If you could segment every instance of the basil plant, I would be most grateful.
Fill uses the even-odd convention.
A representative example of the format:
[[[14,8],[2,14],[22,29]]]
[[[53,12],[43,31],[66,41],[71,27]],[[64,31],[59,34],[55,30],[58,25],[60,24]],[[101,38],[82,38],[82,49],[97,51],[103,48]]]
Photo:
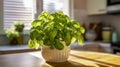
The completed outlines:
[[[33,48],[38,49],[39,47],[40,46],[45,47],[43,46],[48,46],[52,49],[56,48],[56,49],[60,50],[64,49],[65,44],[67,46],[68,46],[72,43],[75,43],[73,42],[78,41],[79,45],[80,44],[82,43],[84,39],[83,40],[83,35],[82,35],[84,32],[85,31],[83,27],[81,27],[78,21],[74,20],[72,20],[66,15],[61,11],[59,12],[50,13],[48,12],[42,12],[40,16],[37,18],[39,19],[37,19],[32,22],[32,26],[30,30],[30,38],[28,43],[30,48]]]

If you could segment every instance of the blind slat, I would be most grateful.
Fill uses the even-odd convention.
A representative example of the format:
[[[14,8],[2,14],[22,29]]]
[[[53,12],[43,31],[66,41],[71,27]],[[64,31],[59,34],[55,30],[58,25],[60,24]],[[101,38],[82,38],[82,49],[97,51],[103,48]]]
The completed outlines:
[[[24,13],[32,13],[32,11],[25,11],[19,10],[21,11],[17,10],[4,10],[4,12],[10,12],[8,13],[13,12]]]

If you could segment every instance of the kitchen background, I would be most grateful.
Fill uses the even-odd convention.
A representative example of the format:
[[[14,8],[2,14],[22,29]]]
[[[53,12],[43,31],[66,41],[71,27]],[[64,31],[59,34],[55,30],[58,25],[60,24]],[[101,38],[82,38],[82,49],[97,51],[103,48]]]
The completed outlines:
[[[87,8],[87,0],[74,0],[74,18],[78,20],[81,24],[86,23],[87,25],[87,26],[92,22],[97,23],[102,22],[104,26],[105,25],[109,25],[117,32],[118,36],[118,42],[120,39],[120,25],[119,27],[120,23],[120,15],[114,15],[100,14],[92,14],[88,15]],[[105,2],[107,0],[100,0]],[[105,3],[101,4],[99,5],[105,5],[103,4]],[[100,2],[98,0],[96,1]],[[91,0],[94,1],[96,0]],[[94,7],[93,8],[94,10]]]
[[[87,8],[87,0],[71,0],[71,1],[73,4],[70,3],[70,7],[71,5],[75,6],[71,8],[73,8],[73,13],[74,19],[78,20],[81,24],[82,25],[84,23],[86,23],[87,26],[92,22],[98,23],[101,22],[105,25],[107,24],[112,26],[112,29],[113,27],[116,31],[118,35],[118,40],[120,40],[120,29],[119,31],[120,27],[119,24],[120,26],[120,18],[119,20],[120,16],[120,15],[112,15],[102,14],[88,15]],[[0,45],[8,45],[9,43],[9,42],[5,34],[0,34]],[[37,5],[37,11],[38,12],[36,15],[37,17],[38,13],[39,15],[42,9],[41,5],[43,4],[39,3],[40,1],[41,0],[37,0],[39,2],[36,2],[40,4]],[[3,15],[2,8],[3,10],[2,5],[2,0],[0,0],[0,11],[1,9],[0,16],[0,22],[2,25],[2,13]],[[29,37],[28,33],[27,35],[26,33],[24,36],[24,44],[27,44]],[[0,26],[0,30],[1,29],[3,28],[1,24]],[[3,31],[0,31],[0,33],[1,32]]]

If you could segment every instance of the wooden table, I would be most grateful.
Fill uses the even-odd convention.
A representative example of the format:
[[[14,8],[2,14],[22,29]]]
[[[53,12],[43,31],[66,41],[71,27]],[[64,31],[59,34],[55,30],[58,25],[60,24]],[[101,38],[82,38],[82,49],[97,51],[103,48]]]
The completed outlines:
[[[31,49],[27,46],[29,45],[15,45],[13,46],[7,45],[5,46],[0,46],[0,55],[7,54],[20,53],[27,52],[40,51],[41,49],[40,47],[38,50],[34,49]]]
[[[44,59],[42,58],[40,50],[39,52],[22,53],[12,54],[0,55],[0,67],[120,67],[120,56],[118,55],[109,54],[103,53],[93,52],[85,51],[71,50],[71,54],[68,60],[69,61],[67,61],[63,63],[45,63]]]

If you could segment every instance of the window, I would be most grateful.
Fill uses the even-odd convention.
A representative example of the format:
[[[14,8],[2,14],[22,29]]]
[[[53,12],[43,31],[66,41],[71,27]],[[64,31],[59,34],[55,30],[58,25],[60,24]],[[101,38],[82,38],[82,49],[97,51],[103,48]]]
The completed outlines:
[[[43,0],[43,9],[44,11],[48,11],[52,13],[53,12],[62,11],[66,14],[70,16],[70,12],[69,14],[70,10],[70,5],[69,7],[70,3],[71,0]]]
[[[12,23],[16,21],[21,21],[25,23],[25,29],[28,29],[26,30],[30,29],[31,25],[31,23],[34,19],[34,15],[35,11],[33,7],[35,6],[34,3],[35,5],[35,0],[3,0],[3,4],[4,12],[3,10],[4,14],[3,12],[4,17],[3,22],[4,22],[3,25],[4,23],[4,28],[5,30],[11,28],[12,27]]]
[[[58,0],[43,0],[43,10],[45,11],[52,12],[50,13],[55,12],[62,10],[62,8],[63,4]]]

